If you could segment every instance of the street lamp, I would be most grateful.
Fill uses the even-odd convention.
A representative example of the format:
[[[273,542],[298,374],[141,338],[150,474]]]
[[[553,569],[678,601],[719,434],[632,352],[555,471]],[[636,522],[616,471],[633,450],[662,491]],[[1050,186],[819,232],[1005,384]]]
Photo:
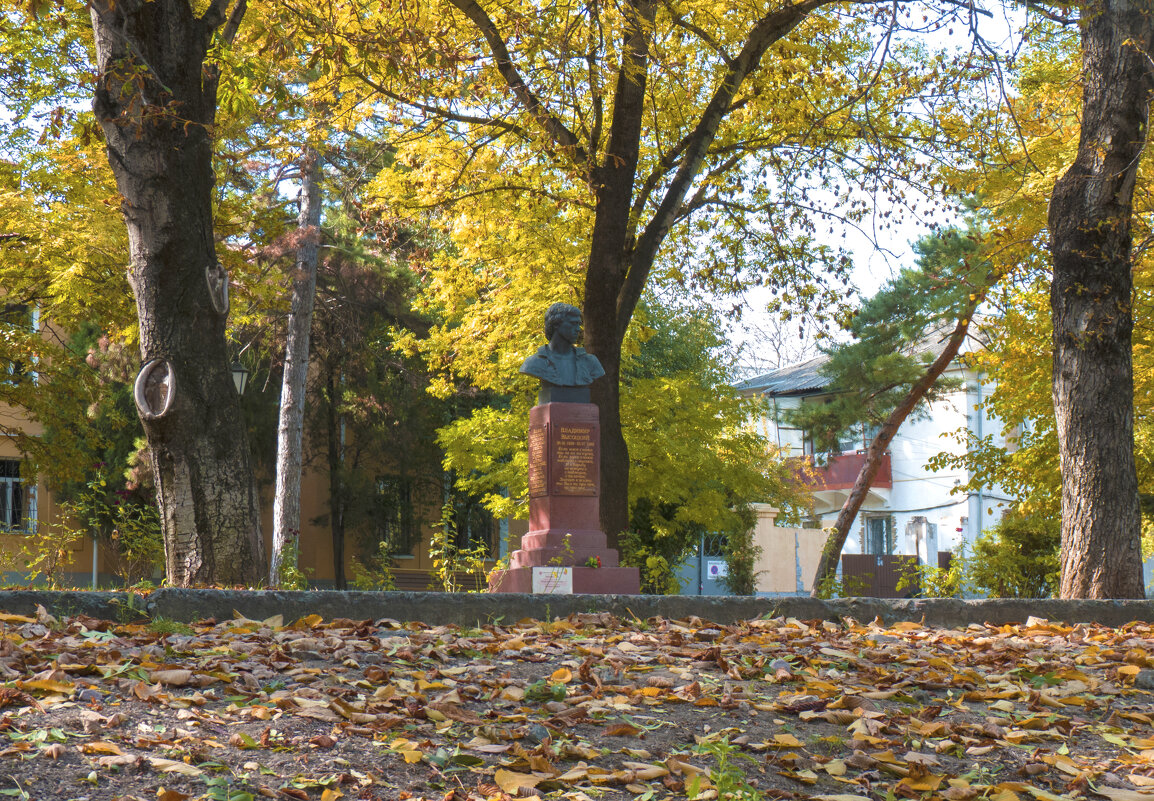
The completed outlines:
[[[232,376],[238,395],[243,395],[246,388],[250,371],[238,359],[232,364],[231,369]]]

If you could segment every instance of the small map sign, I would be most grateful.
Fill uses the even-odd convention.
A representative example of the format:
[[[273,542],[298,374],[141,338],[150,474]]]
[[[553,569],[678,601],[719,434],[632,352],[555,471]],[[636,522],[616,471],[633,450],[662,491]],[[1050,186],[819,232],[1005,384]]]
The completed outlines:
[[[536,594],[573,594],[573,567],[550,567],[534,566],[532,570],[532,592]]]

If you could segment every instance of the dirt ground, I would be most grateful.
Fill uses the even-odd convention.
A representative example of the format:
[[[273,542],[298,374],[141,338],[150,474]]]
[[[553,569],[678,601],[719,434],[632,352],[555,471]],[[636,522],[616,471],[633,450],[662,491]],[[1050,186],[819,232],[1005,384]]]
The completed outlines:
[[[702,620],[623,620],[593,613],[552,621],[524,621],[468,630],[383,620],[208,620],[189,626],[164,620],[128,625],[80,617],[57,620],[42,611],[37,617],[0,616],[0,796],[24,799],[320,799],[606,799],[751,799],[1022,801],[1100,796],[1117,801],[1154,801],[1154,642],[1149,625],[1070,627],[1033,619],[1027,625],[943,630],[916,625],[766,619],[721,626]]]

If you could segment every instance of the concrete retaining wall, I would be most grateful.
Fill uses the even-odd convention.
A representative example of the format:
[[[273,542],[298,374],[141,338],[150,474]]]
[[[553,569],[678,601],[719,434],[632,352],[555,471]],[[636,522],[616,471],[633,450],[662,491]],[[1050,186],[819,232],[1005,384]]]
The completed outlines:
[[[662,617],[681,620],[693,616],[720,624],[761,617],[838,620],[848,616],[865,623],[878,618],[885,623],[911,621],[937,627],[962,628],[972,623],[1011,624],[1025,622],[1031,615],[1063,623],[1098,623],[1115,626],[1135,621],[1154,622],[1154,601],[975,600],[941,599],[895,600],[856,598],[826,601],[804,597],[763,598],[712,596],[529,595],[525,594],[455,594],[420,592],[246,591],[165,588],[143,596],[123,592],[37,591],[0,591],[0,612],[34,616],[39,604],[56,617],[81,615],[123,622],[158,617],[185,622],[214,618],[227,620],[238,614],[258,621],[281,614],[287,622],[315,613],[327,620],[338,618],[361,620],[388,618],[403,622],[417,621],[432,625],[480,626],[489,623],[511,623],[523,619],[559,619],[575,613],[608,612],[624,619]]]

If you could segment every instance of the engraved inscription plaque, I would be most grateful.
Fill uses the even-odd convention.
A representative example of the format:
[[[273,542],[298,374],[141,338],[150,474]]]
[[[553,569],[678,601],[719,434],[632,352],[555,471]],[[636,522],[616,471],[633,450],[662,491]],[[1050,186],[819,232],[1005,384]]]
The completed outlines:
[[[533,425],[529,427],[528,438],[528,485],[530,497],[540,497],[547,494],[548,484],[548,476],[547,427],[543,425]]]
[[[594,496],[598,494],[598,472],[596,440],[597,426],[593,424],[570,422],[553,425],[551,440],[552,444],[552,494],[559,495]]]

